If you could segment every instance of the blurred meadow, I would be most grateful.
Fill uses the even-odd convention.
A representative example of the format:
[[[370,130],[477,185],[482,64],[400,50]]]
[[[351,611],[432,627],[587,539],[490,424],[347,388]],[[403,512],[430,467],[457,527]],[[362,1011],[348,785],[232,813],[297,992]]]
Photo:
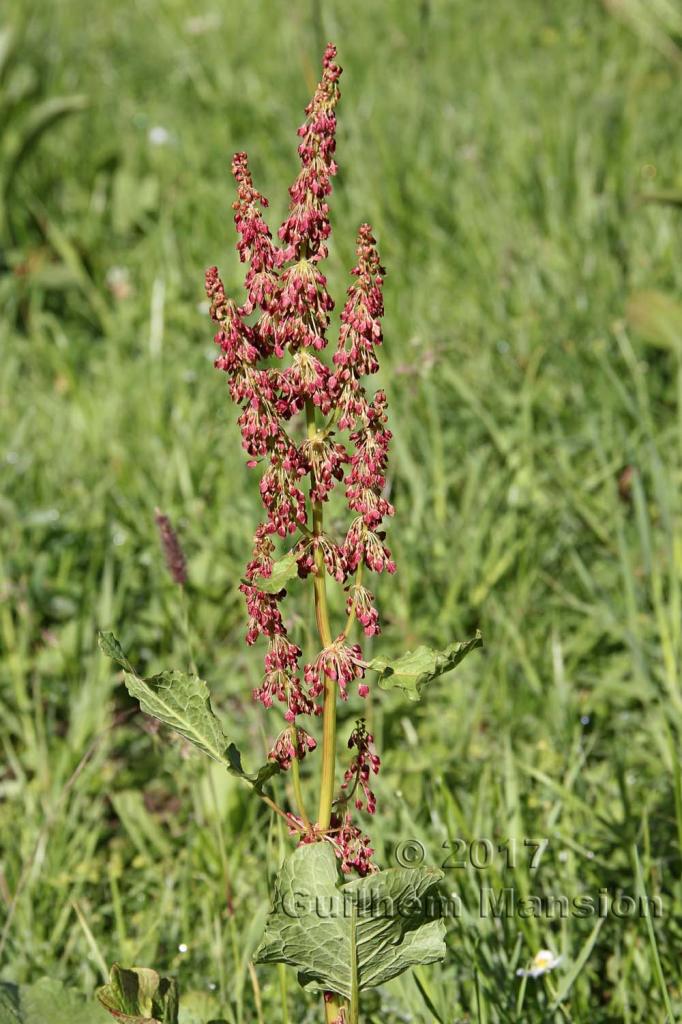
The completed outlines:
[[[24,984],[48,975],[90,996],[111,962],[146,964],[176,975],[188,998],[181,1020],[277,1021],[317,1021],[319,1002],[298,989],[293,972],[250,965],[287,837],[238,782],[159,734],[138,710],[96,646],[96,629],[114,628],[141,668],[188,665],[176,592],[165,571],[154,523],[156,505],[173,518],[189,557],[192,646],[218,712],[252,762],[263,756],[273,724],[250,699],[263,652],[244,645],[245,613],[238,587],[258,515],[256,477],[246,469],[224,376],[213,369],[214,347],[203,292],[203,270],[217,262],[233,295],[242,293],[232,218],[231,154],[245,148],[276,228],[297,170],[296,135],[327,38],[336,42],[343,71],[329,273],[338,312],[347,284],[357,223],[372,221],[388,274],[382,371],[394,434],[390,486],[396,510],[389,537],[399,573],[376,587],[386,631],[365,653],[465,638],[480,626],[486,644],[415,706],[390,693],[373,697],[369,717],[384,759],[372,832],[380,864],[394,864],[396,842],[414,838],[434,865],[449,857],[448,889],[460,895],[463,912],[448,923],[448,959],[368,994],[362,1012],[371,1022],[662,1022],[682,1015],[682,163],[682,10],[669,0],[497,0],[229,2],[62,0],[53,4],[9,0],[0,14],[0,708],[0,980]],[[521,897],[659,896],[662,915],[482,915],[479,890],[506,887]],[[455,839],[489,839],[496,851],[487,867],[451,867]],[[561,966],[543,978],[522,980],[515,973],[543,946],[562,956]],[[295,627],[303,643],[313,621],[306,597]],[[496,848],[509,838],[519,841],[515,869]],[[533,868],[523,839],[548,842]]]

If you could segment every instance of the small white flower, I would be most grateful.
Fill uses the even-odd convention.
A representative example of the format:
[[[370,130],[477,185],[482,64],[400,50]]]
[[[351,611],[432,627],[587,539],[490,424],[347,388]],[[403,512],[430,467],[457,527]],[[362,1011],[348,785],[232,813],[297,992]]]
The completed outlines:
[[[129,270],[123,266],[112,266],[107,270],[106,277],[106,283],[107,287],[114,297],[119,300],[124,300],[130,297],[134,291],[131,283]]]
[[[148,134],[149,143],[155,146],[163,146],[169,144],[171,137],[170,132],[164,127],[160,125],[157,125],[150,128]]]
[[[516,971],[517,976],[537,978],[547,973],[557,967],[561,962],[562,958],[556,956],[551,950],[541,949],[532,960],[528,969],[520,968]]]

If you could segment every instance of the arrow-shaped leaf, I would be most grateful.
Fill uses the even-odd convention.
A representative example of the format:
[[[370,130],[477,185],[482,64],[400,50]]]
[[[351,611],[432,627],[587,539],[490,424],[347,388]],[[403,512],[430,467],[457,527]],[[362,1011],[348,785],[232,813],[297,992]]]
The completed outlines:
[[[99,632],[99,645],[104,654],[122,666],[127,690],[131,696],[138,700],[142,711],[157,719],[183,736],[204,753],[221,764],[233,774],[243,778],[260,790],[267,779],[280,770],[277,762],[269,762],[254,774],[247,773],[242,765],[240,752],[234,744],[229,742],[212,708],[208,686],[201,678],[174,670],[169,670],[145,679],[135,672],[116,637],[111,632]]]
[[[398,688],[407,694],[410,700],[417,701],[421,699],[421,689],[424,684],[453,669],[461,662],[468,653],[483,644],[481,633],[477,631],[476,636],[470,640],[453,643],[440,651],[423,645],[393,660],[381,657],[374,658],[368,664],[368,668],[379,673],[378,683],[382,689]]]

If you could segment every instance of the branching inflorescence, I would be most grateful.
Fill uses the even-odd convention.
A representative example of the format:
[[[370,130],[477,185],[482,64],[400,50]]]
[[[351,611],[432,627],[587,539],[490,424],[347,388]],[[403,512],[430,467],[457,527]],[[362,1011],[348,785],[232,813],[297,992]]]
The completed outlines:
[[[298,133],[301,169],[290,190],[289,211],[275,242],[263,216],[268,201],[254,186],[245,152],[236,154],[231,165],[238,191],[234,206],[240,260],[247,265],[245,301],[240,306],[227,297],[216,267],[207,270],[206,285],[220,353],[214,364],[228,375],[230,395],[241,411],[238,420],[249,468],[263,468],[259,488],[266,518],[255,530],[253,552],[241,586],[248,612],[247,642],[252,645],[262,636],[267,643],[263,678],[253,695],[267,709],[281,704],[286,722],[269,755],[284,770],[293,769],[298,783],[298,762],[317,745],[300,721],[323,714],[323,734],[320,803],[316,824],[309,823],[302,806],[290,821],[304,843],[325,839],[333,845],[344,871],[371,872],[369,840],[352,821],[350,806],[374,813],[376,801],[369,787],[369,775],[379,771],[379,761],[363,722],[359,721],[348,742],[355,756],[334,799],[336,700],[346,700],[349,686],[355,682],[361,698],[368,694],[361,646],[349,640],[356,619],[369,637],[379,634],[378,614],[364,574],[396,571],[385,541],[382,523],[394,511],[385,494],[389,440],[384,391],[368,396],[364,380],[379,370],[377,351],[382,342],[383,271],[370,225],[362,224],[358,231],[355,267],[343,310],[337,346],[330,362],[323,361],[333,303],[321,268],[331,230],[328,201],[336,171],[335,154],[336,113],[341,69],[335,62],[336,48],[329,44],[324,55],[322,76]],[[280,607],[287,591],[263,589],[273,571],[276,537],[292,540],[290,548],[300,578],[312,577],[321,650],[301,668],[302,650],[289,639]],[[344,538],[333,537],[324,527],[324,508],[333,490],[343,484],[351,521]],[[338,636],[330,631],[325,587],[327,575],[345,587],[347,622]],[[345,432],[348,444],[339,440],[337,432]]]
[[[383,310],[383,271],[370,225],[361,224],[336,346],[331,358],[325,355],[333,305],[321,267],[331,231],[328,202],[336,169],[334,154],[340,71],[331,43],[324,54],[322,77],[299,130],[301,170],[290,190],[289,212],[275,241],[263,216],[268,202],[254,186],[245,153],[236,154],[231,165],[238,191],[233,207],[239,257],[247,267],[242,305],[227,296],[216,267],[207,270],[206,285],[219,353],[215,365],[227,374],[230,394],[239,409],[238,420],[248,467],[259,470],[263,519],[255,529],[252,552],[240,586],[248,612],[247,644],[265,643],[263,675],[252,694],[262,706],[282,714],[266,764],[249,774],[212,708],[209,686],[196,672],[187,607],[188,566],[170,519],[158,511],[156,519],[167,568],[177,588],[191,673],[174,669],[145,678],[136,671],[113,632],[100,632],[100,649],[123,669],[126,688],[142,708],[250,787],[270,810],[283,819],[299,843],[282,864],[274,886],[273,903],[254,962],[286,964],[298,970],[300,983],[324,993],[325,1024],[358,1024],[360,993],[389,981],[415,965],[433,963],[445,957],[445,923],[425,902],[444,872],[425,865],[380,869],[373,864],[371,840],[355,819],[358,812],[375,813],[374,779],[381,765],[363,716],[357,720],[347,741],[348,759],[336,789],[337,702],[369,696],[366,673],[374,673],[380,688],[396,690],[414,702],[434,679],[453,670],[470,651],[482,645],[481,635],[437,649],[423,644],[396,657],[376,656],[367,661],[351,632],[358,624],[369,639],[381,632],[367,573],[394,573],[396,568],[385,542],[384,521],[393,514],[386,479],[390,435],[384,391],[366,392],[367,379],[377,372]],[[155,977],[152,1013],[167,1024],[177,1024],[177,991],[172,982],[142,968],[115,968],[99,999],[117,1017],[132,1020],[131,1008],[148,1010],[150,985]],[[288,581],[296,576],[312,585],[319,642],[305,660],[281,613]],[[345,622],[339,632],[331,629],[326,589],[328,577],[345,589]],[[319,765],[319,803],[315,816],[307,813],[300,764]],[[291,780],[291,811],[282,807],[264,787],[282,771]],[[342,506],[344,492],[348,523],[342,535],[329,526],[329,501]],[[300,892],[315,898],[291,909],[284,897]],[[322,719],[322,744],[310,733],[317,715]],[[331,909],[320,914],[318,897]]]

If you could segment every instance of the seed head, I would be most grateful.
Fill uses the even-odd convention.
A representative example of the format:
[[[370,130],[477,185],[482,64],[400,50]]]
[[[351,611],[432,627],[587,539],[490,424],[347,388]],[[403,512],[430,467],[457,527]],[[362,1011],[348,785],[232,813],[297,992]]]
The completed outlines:
[[[157,508],[155,512],[155,519],[167,568],[174,582],[181,586],[185,585],[187,581],[186,559],[178,537],[168,517]]]

